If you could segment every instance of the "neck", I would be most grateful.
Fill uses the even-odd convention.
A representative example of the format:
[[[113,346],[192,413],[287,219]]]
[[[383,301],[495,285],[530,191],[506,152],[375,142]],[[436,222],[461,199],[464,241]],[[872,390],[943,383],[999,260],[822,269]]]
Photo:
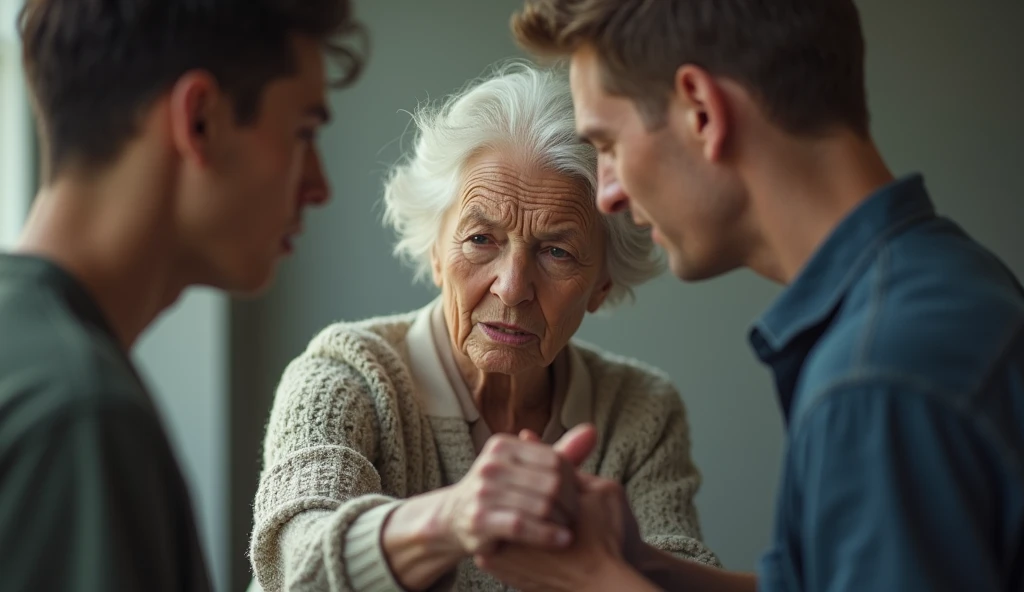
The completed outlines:
[[[96,301],[122,346],[128,351],[148,325],[179,296],[187,283],[175,273],[176,247],[169,221],[173,219],[170,200],[159,194],[170,190],[171,179],[161,179],[152,167],[133,168],[129,166],[95,179],[60,179],[42,190],[37,196],[16,251],[45,258],[60,266],[77,278]]]
[[[550,418],[551,405],[554,395],[554,382],[550,367],[535,368],[513,375],[482,372],[466,359],[467,364],[460,360],[459,365],[464,379],[483,418],[494,433],[517,433],[523,429],[531,429],[539,435]]]
[[[839,223],[853,210],[879,188],[893,180],[893,176],[872,142],[851,132],[839,132],[814,141],[777,136],[773,138],[770,146],[760,146],[755,151],[763,156],[744,175],[751,190],[751,201],[761,238],[748,255],[747,266],[764,277],[786,284],[792,281]]]

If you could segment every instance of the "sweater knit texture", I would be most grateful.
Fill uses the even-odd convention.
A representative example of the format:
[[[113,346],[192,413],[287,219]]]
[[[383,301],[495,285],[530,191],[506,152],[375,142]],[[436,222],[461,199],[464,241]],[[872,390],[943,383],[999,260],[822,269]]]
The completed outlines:
[[[254,505],[255,523],[249,556],[259,585],[265,592],[293,591],[372,592],[401,589],[387,569],[379,541],[381,524],[396,501],[456,483],[467,473],[477,456],[468,424],[460,418],[425,415],[411,371],[406,336],[417,312],[350,323],[338,323],[325,328],[286,369],[276,393],[264,443],[264,467]],[[657,548],[714,566],[718,560],[702,543],[694,500],[701,478],[691,458],[687,418],[681,398],[664,373],[633,360],[615,356],[574,340],[569,346],[580,355],[591,375],[593,421],[598,431],[598,445],[581,469],[622,483],[644,539]],[[465,560],[433,589],[490,592],[511,589]]]

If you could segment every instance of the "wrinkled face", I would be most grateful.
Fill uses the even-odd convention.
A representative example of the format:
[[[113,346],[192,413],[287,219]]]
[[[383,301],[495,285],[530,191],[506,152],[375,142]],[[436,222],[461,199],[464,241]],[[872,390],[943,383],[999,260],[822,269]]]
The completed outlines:
[[[301,232],[303,212],[306,206],[325,202],[329,194],[315,143],[315,134],[328,118],[325,102],[325,76],[322,46],[311,39],[294,38],[294,48],[297,70],[293,76],[273,80],[264,88],[255,122],[238,125],[231,109],[214,110],[206,127],[209,153],[207,165],[194,173],[182,208],[188,234],[187,243],[204,282],[224,289],[242,292],[258,291],[269,283],[279,261],[293,250],[293,239]]]
[[[463,360],[468,359],[479,371],[513,375],[548,366],[576,332],[585,313],[599,308],[611,286],[605,267],[605,233],[584,182],[533,166],[525,167],[496,153],[486,152],[468,162],[459,197],[446,215],[432,255],[434,281],[442,290],[444,311],[454,350]]]
[[[715,276],[735,268],[740,264],[732,238],[737,232],[745,201],[735,177],[706,160],[697,124],[700,116],[675,102],[668,107],[666,123],[653,130],[648,128],[632,99],[607,93],[597,56],[593,49],[585,47],[572,54],[571,81],[578,133],[597,148],[599,161],[598,208],[606,214],[629,208],[636,223],[652,227],[652,239],[666,250],[673,273],[683,280],[697,280]]]

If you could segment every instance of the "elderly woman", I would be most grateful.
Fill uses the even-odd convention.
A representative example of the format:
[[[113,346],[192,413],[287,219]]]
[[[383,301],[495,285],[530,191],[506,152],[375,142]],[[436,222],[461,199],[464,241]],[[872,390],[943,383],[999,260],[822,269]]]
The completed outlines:
[[[471,558],[507,541],[556,549],[569,543],[578,496],[574,468],[623,483],[644,538],[659,548],[712,564],[716,558],[702,545],[693,500],[700,478],[690,456],[685,410],[678,394],[663,373],[571,340],[585,315],[630,298],[632,287],[656,275],[662,266],[648,235],[623,214],[603,219],[594,208],[596,154],[576,139],[569,86],[562,74],[514,64],[436,108],[424,108],[417,114],[418,136],[413,156],[393,171],[385,190],[386,218],[400,236],[396,250],[441,289],[439,298],[415,313],[328,326],[287,369],[279,386],[265,441],[265,465],[256,500],[251,556],[257,579],[265,590],[504,590],[504,585],[476,567]],[[566,433],[586,423],[596,426],[596,442],[583,432]]]

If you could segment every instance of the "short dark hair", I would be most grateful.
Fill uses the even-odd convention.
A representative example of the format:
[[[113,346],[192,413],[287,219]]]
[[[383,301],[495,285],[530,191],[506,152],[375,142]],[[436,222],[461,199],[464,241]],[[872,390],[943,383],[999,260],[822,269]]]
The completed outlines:
[[[756,97],[771,119],[791,133],[816,135],[838,124],[847,126],[865,137],[868,133],[869,121],[864,75],[864,44],[859,15],[853,0],[527,0],[524,8],[513,17],[512,26],[520,45],[540,55],[565,56],[586,45],[596,49],[606,90],[633,99],[649,124],[662,121],[678,67],[692,63],[716,75],[738,81]]]
[[[198,69],[210,72],[232,98],[239,124],[251,123],[258,113],[262,90],[271,80],[295,73],[297,65],[292,46],[293,36],[303,36],[322,41],[328,54],[335,58],[341,73],[334,85],[345,86],[358,76],[364,64],[367,41],[364,29],[354,18],[350,0],[27,0],[18,20],[23,52],[23,63],[36,115],[50,179],[71,163],[88,168],[109,164],[136,133],[140,115],[187,71]]]

